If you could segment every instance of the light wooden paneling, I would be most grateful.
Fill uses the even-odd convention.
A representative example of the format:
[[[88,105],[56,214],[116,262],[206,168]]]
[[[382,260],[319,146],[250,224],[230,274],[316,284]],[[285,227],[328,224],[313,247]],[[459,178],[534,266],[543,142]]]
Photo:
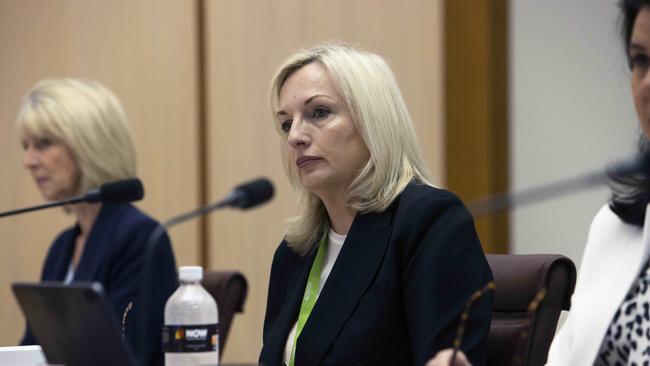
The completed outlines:
[[[123,0],[107,1],[69,0],[65,1],[3,0],[0,4],[0,128],[0,210],[39,203],[43,200],[21,165],[22,156],[13,127],[13,120],[21,97],[38,79],[65,76],[96,79],[111,88],[123,102],[133,130],[138,156],[138,171],[146,186],[146,199],[138,205],[157,218],[163,219],[198,205],[199,178],[197,160],[198,123],[197,80],[196,2],[168,0]],[[57,209],[0,220],[0,322],[3,330],[0,335],[0,345],[15,345],[23,331],[23,319],[10,291],[10,284],[15,281],[34,281],[38,279],[47,248],[58,232],[73,223],[73,219]],[[183,264],[198,264],[198,228],[195,222],[173,230],[172,235],[178,263]]]
[[[273,254],[283,235],[285,218],[289,216],[294,206],[295,198],[281,167],[280,140],[273,130],[267,99],[270,77],[277,66],[293,50],[327,40],[339,39],[362,46],[384,56],[392,66],[414,119],[426,160],[437,182],[443,182],[444,156],[442,114],[442,30],[440,1],[339,0],[320,1],[284,0],[222,0],[206,2],[205,25],[208,86],[208,117],[207,134],[209,198],[215,200],[224,195],[238,182],[261,175],[269,177],[275,182],[277,193],[272,203],[248,213],[232,212],[217,212],[210,218],[208,230],[209,263],[212,268],[241,270],[249,280],[250,290],[244,314],[235,317],[224,355],[224,362],[256,362],[261,345],[262,324],[266,300],[269,270]]]

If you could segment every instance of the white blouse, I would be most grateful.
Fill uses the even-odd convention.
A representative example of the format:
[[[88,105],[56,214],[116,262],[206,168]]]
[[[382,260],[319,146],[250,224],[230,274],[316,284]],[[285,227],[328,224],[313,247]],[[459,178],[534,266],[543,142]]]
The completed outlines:
[[[70,284],[74,279],[75,269],[72,263],[72,260],[71,260],[63,282],[65,284]]]

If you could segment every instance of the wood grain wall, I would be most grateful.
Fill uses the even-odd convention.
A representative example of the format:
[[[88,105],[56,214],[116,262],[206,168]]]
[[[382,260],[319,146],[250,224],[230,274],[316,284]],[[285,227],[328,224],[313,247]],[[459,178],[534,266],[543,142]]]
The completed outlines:
[[[495,0],[478,2],[471,0],[444,1],[445,36],[444,41],[445,84],[446,170],[447,186],[466,202],[509,191],[508,145],[509,136],[508,117],[508,27],[507,22],[508,0]],[[509,220],[508,211],[476,218],[476,227],[485,251],[491,253],[507,253],[509,245]]]
[[[121,99],[129,117],[138,156],[138,171],[145,185],[146,196],[139,206],[157,218],[163,219],[198,205],[197,125],[197,81],[196,2],[165,0],[117,0],[113,1],[83,0],[50,1],[28,0],[2,0],[0,4],[0,153],[0,210],[40,203],[42,199],[29,175],[21,166],[22,154],[14,131],[13,122],[22,95],[39,79],[57,77],[74,77],[95,79],[105,84]],[[0,220],[0,325],[0,346],[15,345],[22,334],[24,321],[10,290],[10,284],[15,281],[36,281],[50,243],[62,229],[73,224],[73,218],[56,209]],[[196,222],[174,229],[172,235],[177,261],[182,264],[197,264],[199,239]]]
[[[254,362],[261,346],[262,324],[271,258],[284,230],[284,219],[292,213],[295,198],[281,168],[279,137],[275,134],[266,102],[271,73],[292,50],[328,40],[341,39],[384,55],[394,70],[416,126],[426,160],[437,184],[444,184],[445,149],[443,118],[442,0],[333,0],[320,2],[296,0],[122,0],[114,1],[84,0],[49,1],[27,0],[4,0],[0,2],[0,79],[5,83],[0,89],[0,210],[42,201],[21,163],[21,153],[13,131],[13,120],[21,95],[37,80],[47,77],[68,76],[92,78],[103,82],[122,99],[134,129],[140,174],[146,184],[147,196],[140,206],[160,220],[223,196],[237,183],[263,174],[275,181],[277,193],[273,203],[247,213],[226,211],[211,215],[202,230],[200,222],[186,224],[171,231],[178,264],[206,264],[210,269],[240,269],[248,278],[250,290],[244,314],[235,316],[223,362]],[[14,345],[22,332],[23,320],[10,293],[10,282],[37,279],[48,245],[59,230],[73,222],[58,209],[0,221],[0,245],[4,246],[0,260],[0,323],[5,331],[0,336],[0,345]]]

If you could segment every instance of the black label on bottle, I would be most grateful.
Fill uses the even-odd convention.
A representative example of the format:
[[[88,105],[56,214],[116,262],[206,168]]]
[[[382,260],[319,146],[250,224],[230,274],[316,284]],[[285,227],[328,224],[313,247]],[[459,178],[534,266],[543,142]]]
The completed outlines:
[[[162,331],[163,352],[175,353],[196,352],[209,352],[217,350],[219,337],[218,332],[218,324],[208,324],[206,325],[164,325]]]

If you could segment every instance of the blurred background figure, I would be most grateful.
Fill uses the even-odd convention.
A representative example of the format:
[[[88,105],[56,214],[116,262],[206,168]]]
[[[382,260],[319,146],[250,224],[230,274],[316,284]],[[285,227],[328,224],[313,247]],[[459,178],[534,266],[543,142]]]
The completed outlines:
[[[271,99],[276,129],[282,137],[284,162],[289,178],[299,194],[300,213],[290,220],[288,231],[276,252],[272,265],[260,363],[267,365],[422,364],[438,351],[451,345],[462,310],[469,296],[493,278],[475,231],[472,217],[455,194],[431,186],[407,108],[390,68],[380,56],[339,43],[327,43],[296,52],[287,59],[273,77]],[[485,363],[486,341],[492,313],[492,294],[478,300],[467,324],[464,346],[467,355],[477,366]]]
[[[136,177],[135,151],[127,123],[127,117],[118,99],[107,88],[95,81],[72,79],[54,79],[40,81],[24,97],[16,119],[16,125],[20,141],[24,151],[23,162],[46,201],[59,200],[82,194],[107,182]],[[138,322],[142,260],[149,235],[158,223],[129,203],[82,203],[65,207],[65,211],[75,217],[76,225],[61,232],[51,245],[42,269],[41,280],[69,283],[77,281],[94,281],[102,284],[117,319],[124,319],[122,327],[126,340],[135,348]],[[161,237],[155,253],[156,273],[155,281],[149,285],[151,297],[146,313],[149,318],[149,334],[156,335],[147,342],[147,349],[136,351],[146,353],[150,365],[162,365],[161,342],[160,338],[164,303],[177,286],[175,260],[167,234]],[[20,344],[36,344],[36,340],[28,327]]]

